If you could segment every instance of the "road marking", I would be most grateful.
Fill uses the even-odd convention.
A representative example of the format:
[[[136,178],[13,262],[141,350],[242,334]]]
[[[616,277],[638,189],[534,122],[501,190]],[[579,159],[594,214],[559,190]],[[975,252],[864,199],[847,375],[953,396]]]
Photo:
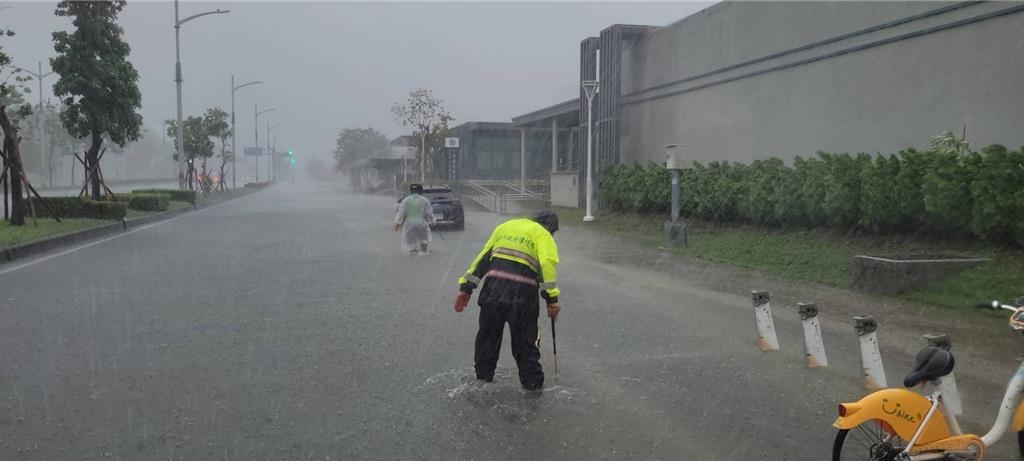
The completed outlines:
[[[160,225],[174,221],[206,211],[220,207],[230,200],[224,202],[171,218],[142,226],[115,235],[91,242],[86,243],[60,252],[40,257],[27,262],[21,263],[8,268],[0,269],[0,275],[8,273],[62,256],[112,240]]]

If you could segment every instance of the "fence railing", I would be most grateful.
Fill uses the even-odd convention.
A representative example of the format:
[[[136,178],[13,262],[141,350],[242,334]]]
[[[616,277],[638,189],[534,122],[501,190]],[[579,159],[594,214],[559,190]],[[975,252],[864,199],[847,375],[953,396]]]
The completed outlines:
[[[548,199],[549,182],[545,180],[531,180],[524,182],[509,180],[468,180],[460,182],[462,189],[461,193],[464,197],[497,214],[508,214],[510,210],[510,204],[529,201],[544,201]]]

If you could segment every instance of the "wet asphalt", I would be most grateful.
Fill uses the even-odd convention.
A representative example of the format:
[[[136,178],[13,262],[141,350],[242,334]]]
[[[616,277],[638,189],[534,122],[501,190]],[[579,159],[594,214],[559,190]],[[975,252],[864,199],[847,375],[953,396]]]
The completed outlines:
[[[0,459],[76,459],[154,460],[245,459],[566,459],[829,460],[836,403],[862,395],[854,338],[834,347],[828,369],[807,369],[797,322],[780,320],[780,335],[788,335],[781,351],[765,355],[756,349],[748,284],[737,284],[734,290],[711,290],[637,259],[628,249],[565,226],[556,236],[561,250],[562,317],[558,321],[558,380],[552,370],[550,323],[541,318],[541,350],[547,381],[540,397],[520,391],[506,336],[495,384],[478,384],[471,374],[477,307],[457,315],[451,308],[457,280],[501,217],[469,210],[466,231],[435,233],[431,255],[412,257],[401,254],[398,235],[390,230],[395,202],[389,197],[359,196],[317,185],[283,185],[71,252],[0,267]]]

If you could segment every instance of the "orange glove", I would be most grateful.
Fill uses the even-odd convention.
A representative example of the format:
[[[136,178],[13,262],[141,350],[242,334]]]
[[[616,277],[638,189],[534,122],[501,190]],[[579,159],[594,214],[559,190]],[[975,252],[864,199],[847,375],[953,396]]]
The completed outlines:
[[[395,223],[393,227],[393,228],[395,232],[399,232],[401,228],[401,224],[397,223]]]
[[[560,311],[560,305],[557,303],[552,303],[547,305],[548,317],[552,319],[556,319]]]
[[[461,313],[469,303],[471,298],[471,295],[460,290],[455,300],[454,308],[457,313]]]

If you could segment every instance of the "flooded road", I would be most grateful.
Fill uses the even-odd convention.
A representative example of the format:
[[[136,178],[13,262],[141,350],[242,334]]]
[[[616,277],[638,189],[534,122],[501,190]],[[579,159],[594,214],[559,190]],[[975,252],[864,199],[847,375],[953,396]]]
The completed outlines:
[[[556,236],[561,252],[562,313],[558,321],[559,380],[551,372],[550,325],[541,318],[541,352],[547,378],[542,396],[521,392],[506,337],[494,384],[480,384],[472,377],[473,340],[477,325],[475,301],[462,315],[451,310],[457,280],[501,217],[468,211],[466,231],[436,233],[430,256],[404,256],[392,227],[394,198],[350,195],[322,187],[281,185],[119,238],[13,270],[0,265],[0,459],[586,459],[821,460],[830,457],[836,403],[862,396],[853,330],[828,320],[830,368],[814,370],[805,368],[798,321],[789,313],[777,319],[784,349],[768,355],[757,351],[748,296],[751,284],[731,282],[731,290],[696,282],[701,265],[680,273],[661,251],[635,248],[565,226]],[[909,363],[893,361],[889,380],[895,384]],[[987,382],[963,389],[1002,393]],[[1011,439],[988,454],[1008,456]],[[900,348],[889,355],[898,361],[910,357]],[[965,365],[965,376],[982,372]],[[912,338],[900,343],[912,349]]]

